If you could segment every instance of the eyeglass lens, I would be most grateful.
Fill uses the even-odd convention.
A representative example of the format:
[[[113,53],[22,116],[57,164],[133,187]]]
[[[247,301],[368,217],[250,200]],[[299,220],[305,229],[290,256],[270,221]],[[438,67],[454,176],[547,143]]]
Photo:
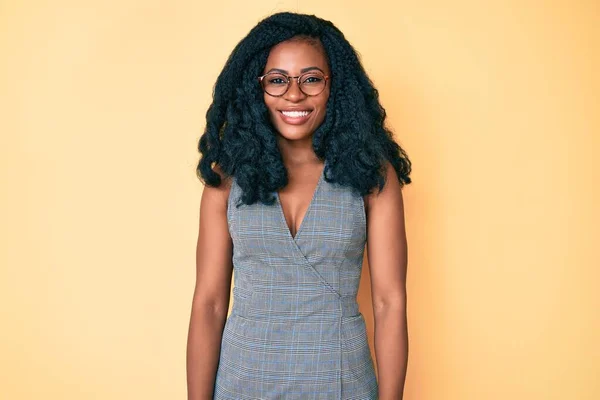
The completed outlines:
[[[288,88],[292,84],[291,80],[297,80],[294,78],[289,78],[289,84],[288,81],[288,76],[281,73],[269,73],[261,80],[262,86],[264,91],[273,96],[281,96],[287,92]],[[326,79],[322,73],[314,71],[304,74],[299,77],[299,86],[301,91],[305,94],[311,96],[318,95],[325,89]]]

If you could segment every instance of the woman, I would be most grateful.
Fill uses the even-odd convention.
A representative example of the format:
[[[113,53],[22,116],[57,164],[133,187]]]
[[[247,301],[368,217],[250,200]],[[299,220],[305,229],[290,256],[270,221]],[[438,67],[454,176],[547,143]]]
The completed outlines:
[[[331,22],[313,16],[281,12],[263,20],[236,46],[217,80],[207,118],[206,129],[199,142],[201,157],[197,172],[206,185],[201,198],[197,261],[197,274],[188,339],[187,360],[188,399],[364,399],[401,400],[408,355],[405,284],[407,253],[401,186],[410,183],[411,162],[384,125],[385,113],[378,100],[378,95],[351,45]],[[367,340],[364,320],[356,302],[365,245],[368,249],[375,323],[375,347],[378,370],[377,382]],[[227,319],[231,277],[235,269],[232,313]]]

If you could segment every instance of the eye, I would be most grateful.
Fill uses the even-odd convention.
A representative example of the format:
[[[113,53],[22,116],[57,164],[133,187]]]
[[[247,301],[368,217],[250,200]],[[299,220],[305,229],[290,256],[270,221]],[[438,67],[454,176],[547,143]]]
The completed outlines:
[[[302,84],[314,84],[322,82],[324,78],[323,76],[316,74],[312,74],[307,76],[302,77],[302,81],[301,79]]]
[[[270,85],[287,85],[287,79],[285,76],[281,75],[272,75],[267,77],[267,83]]]

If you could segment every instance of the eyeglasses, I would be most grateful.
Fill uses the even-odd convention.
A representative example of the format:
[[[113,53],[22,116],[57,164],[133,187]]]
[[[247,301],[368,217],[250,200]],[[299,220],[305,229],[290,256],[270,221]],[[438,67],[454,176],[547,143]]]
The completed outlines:
[[[326,87],[329,76],[325,75],[319,71],[310,71],[298,76],[289,76],[280,72],[273,71],[259,77],[258,78],[264,92],[273,97],[282,97],[288,90],[290,88],[292,79],[295,79],[301,92],[308,96],[316,96],[323,92]]]

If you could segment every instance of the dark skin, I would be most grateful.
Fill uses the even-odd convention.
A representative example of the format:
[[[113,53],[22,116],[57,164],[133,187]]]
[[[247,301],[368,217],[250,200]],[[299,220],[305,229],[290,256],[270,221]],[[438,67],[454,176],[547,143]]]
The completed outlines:
[[[406,294],[407,246],[402,192],[395,170],[388,162],[385,169],[386,181],[385,188],[364,197],[367,220],[367,250],[371,279],[372,300],[375,324],[375,350],[378,370],[379,400],[402,400],[408,359],[408,337],[406,311]],[[200,208],[200,221],[196,259],[197,276],[188,336],[187,359],[188,400],[208,400],[213,398],[213,389],[220,350],[220,343],[229,305],[232,273],[232,241],[229,234],[226,215],[231,180],[225,179],[220,187],[204,187]],[[288,175],[288,185],[279,192],[282,207],[290,232],[294,237],[301,224],[323,169],[323,162],[317,158],[312,147],[312,135],[325,118],[325,107],[329,94],[329,83],[323,92],[316,96],[308,96],[301,92],[295,80],[283,97],[272,97],[265,93],[264,100],[278,134],[278,144]],[[316,67],[326,74],[330,73],[325,53],[319,43],[309,43],[299,40],[291,40],[275,46],[271,51],[263,74],[274,68],[285,71],[290,76],[299,76],[304,69]],[[280,114],[292,110],[310,112],[305,122],[286,119]],[[214,171],[221,173],[218,167]]]
[[[299,89],[297,82],[293,80],[287,92],[282,97],[274,97],[264,93],[264,100],[269,112],[271,121],[278,133],[278,146],[288,173],[288,183],[285,188],[280,191],[279,195],[286,220],[291,234],[295,235],[303,219],[324,166],[322,161],[317,158],[312,147],[312,135],[325,118],[326,103],[329,97],[329,84],[320,95],[312,96],[307,96]],[[317,70],[329,75],[329,68],[323,50],[317,45],[295,40],[281,43],[272,49],[264,69],[264,73],[277,69],[286,73],[290,76],[298,76],[302,73]],[[286,123],[281,114],[290,110],[300,110],[309,112],[309,119],[302,124]]]

